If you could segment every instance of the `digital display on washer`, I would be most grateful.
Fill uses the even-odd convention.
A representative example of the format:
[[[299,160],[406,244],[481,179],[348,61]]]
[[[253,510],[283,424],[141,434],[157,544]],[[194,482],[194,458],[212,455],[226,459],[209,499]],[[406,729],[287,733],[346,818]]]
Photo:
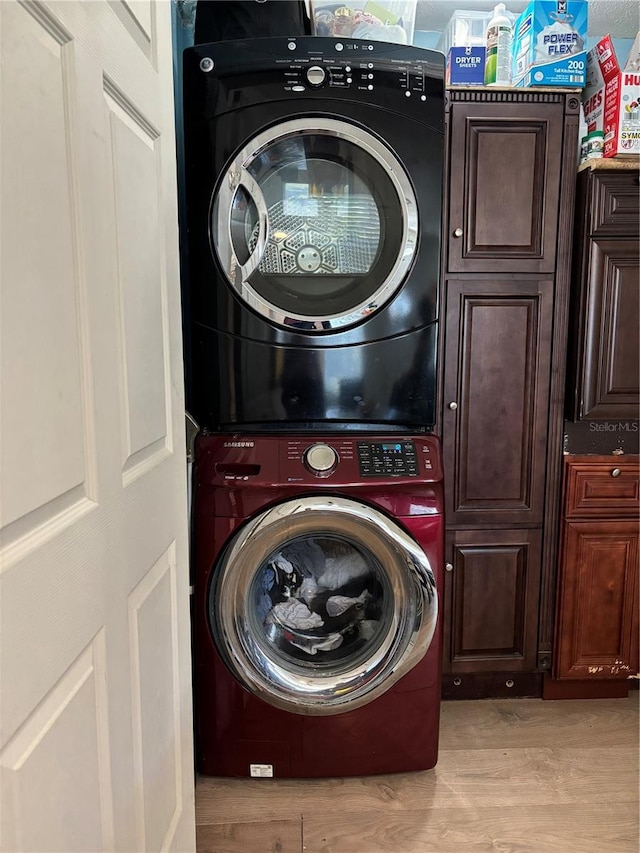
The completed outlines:
[[[412,441],[384,442],[368,442],[360,441],[358,445],[358,457],[360,476],[368,477],[418,476],[418,466],[415,446]]]

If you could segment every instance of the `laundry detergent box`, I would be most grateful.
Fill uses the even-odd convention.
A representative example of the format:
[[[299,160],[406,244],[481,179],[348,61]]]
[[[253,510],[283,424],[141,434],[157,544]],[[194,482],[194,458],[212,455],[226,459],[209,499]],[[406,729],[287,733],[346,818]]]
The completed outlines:
[[[449,49],[447,68],[447,85],[473,85],[480,86],[484,85],[485,57],[486,51],[485,47],[471,46],[461,47],[455,46]]]
[[[586,70],[587,0],[531,0],[514,25],[512,81],[514,86],[525,87],[533,86],[584,87]]]
[[[604,157],[613,157],[619,155],[640,154],[640,33],[638,33],[624,68],[620,68],[611,38],[608,34],[596,44],[587,56],[587,82],[582,95],[584,111],[588,132],[600,131],[604,134]]]

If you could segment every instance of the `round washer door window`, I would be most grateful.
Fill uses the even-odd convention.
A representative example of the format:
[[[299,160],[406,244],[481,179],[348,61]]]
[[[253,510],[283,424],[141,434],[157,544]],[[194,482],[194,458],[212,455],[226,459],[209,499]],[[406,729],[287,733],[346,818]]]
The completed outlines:
[[[231,671],[247,689],[274,706],[299,714],[334,714],[356,709],[382,694],[424,657],[435,631],[438,606],[433,572],[424,551],[396,524],[376,509],[349,499],[326,496],[291,500],[266,511],[240,529],[223,555],[215,571],[209,594],[209,619],[217,647]]]
[[[245,303],[273,323],[310,332],[320,332],[356,324],[386,304],[402,284],[416,253],[418,229],[417,203],[410,180],[393,151],[373,135],[345,121],[326,118],[304,118],[279,124],[251,139],[226,167],[214,194],[211,217],[212,247],[231,286]]]

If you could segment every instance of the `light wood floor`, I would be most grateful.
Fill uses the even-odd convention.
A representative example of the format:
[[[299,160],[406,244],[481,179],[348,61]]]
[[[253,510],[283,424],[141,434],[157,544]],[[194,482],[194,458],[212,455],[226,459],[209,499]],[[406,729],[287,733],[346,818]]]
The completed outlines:
[[[639,853],[638,820],[638,692],[629,699],[576,701],[506,700],[443,703],[439,763],[433,771],[364,778],[311,781],[277,780],[229,780],[199,777],[196,790],[198,853],[481,853]]]

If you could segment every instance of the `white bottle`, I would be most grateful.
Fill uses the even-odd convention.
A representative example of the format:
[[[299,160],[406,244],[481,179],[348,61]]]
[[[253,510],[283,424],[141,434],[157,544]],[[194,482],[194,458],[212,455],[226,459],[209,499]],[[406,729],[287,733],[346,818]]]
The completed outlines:
[[[486,42],[485,86],[510,86],[511,82],[513,28],[511,20],[506,14],[505,4],[500,3],[495,7],[494,14],[487,27]]]

